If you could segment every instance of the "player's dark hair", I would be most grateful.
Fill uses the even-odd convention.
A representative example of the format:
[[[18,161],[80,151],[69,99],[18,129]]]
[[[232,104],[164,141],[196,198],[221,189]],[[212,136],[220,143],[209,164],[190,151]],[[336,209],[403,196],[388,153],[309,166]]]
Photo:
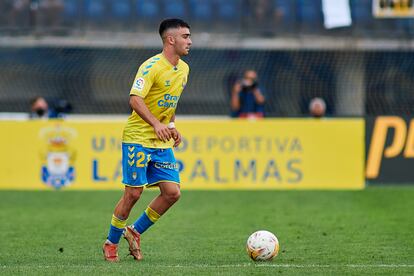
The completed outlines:
[[[190,29],[190,28],[189,24],[184,21],[180,19],[172,18],[174,19],[166,19],[162,21],[159,27],[159,33],[162,38],[165,31],[171,28],[178,28],[182,27]]]

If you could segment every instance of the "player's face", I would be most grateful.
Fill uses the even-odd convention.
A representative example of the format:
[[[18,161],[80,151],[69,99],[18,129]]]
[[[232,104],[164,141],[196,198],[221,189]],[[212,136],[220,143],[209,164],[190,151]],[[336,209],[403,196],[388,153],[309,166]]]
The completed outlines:
[[[175,42],[174,47],[176,52],[179,56],[183,56],[188,55],[191,45],[192,45],[191,36],[190,30],[187,28],[178,28],[174,36],[174,40]]]

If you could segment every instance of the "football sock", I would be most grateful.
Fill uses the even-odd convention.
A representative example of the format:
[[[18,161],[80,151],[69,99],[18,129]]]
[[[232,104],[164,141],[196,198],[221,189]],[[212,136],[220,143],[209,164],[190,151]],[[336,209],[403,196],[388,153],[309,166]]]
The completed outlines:
[[[160,218],[160,216],[158,213],[148,206],[146,210],[143,213],[133,225],[135,230],[141,234],[142,234]]]
[[[126,225],[126,220],[122,220],[113,215],[112,218],[108,236],[107,239],[114,244],[118,244],[124,230],[124,228]]]

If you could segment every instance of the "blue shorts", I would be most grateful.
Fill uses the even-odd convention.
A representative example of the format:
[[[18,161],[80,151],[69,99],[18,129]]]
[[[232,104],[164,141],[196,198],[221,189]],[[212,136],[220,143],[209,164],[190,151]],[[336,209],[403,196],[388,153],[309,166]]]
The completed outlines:
[[[148,148],[144,147],[139,144],[126,143],[122,143],[122,164],[123,178],[122,183],[128,186],[138,187],[156,185],[161,182],[171,182],[180,184],[178,165],[176,162],[172,148],[163,149],[157,148]]]

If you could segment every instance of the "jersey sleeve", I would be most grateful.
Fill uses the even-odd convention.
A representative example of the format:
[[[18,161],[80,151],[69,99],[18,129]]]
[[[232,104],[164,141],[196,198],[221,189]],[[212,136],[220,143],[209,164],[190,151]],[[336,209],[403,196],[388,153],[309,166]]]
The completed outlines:
[[[156,73],[156,70],[151,70],[153,69],[151,64],[143,63],[140,67],[137,73],[130,91],[130,95],[136,95],[145,98],[153,85]]]

